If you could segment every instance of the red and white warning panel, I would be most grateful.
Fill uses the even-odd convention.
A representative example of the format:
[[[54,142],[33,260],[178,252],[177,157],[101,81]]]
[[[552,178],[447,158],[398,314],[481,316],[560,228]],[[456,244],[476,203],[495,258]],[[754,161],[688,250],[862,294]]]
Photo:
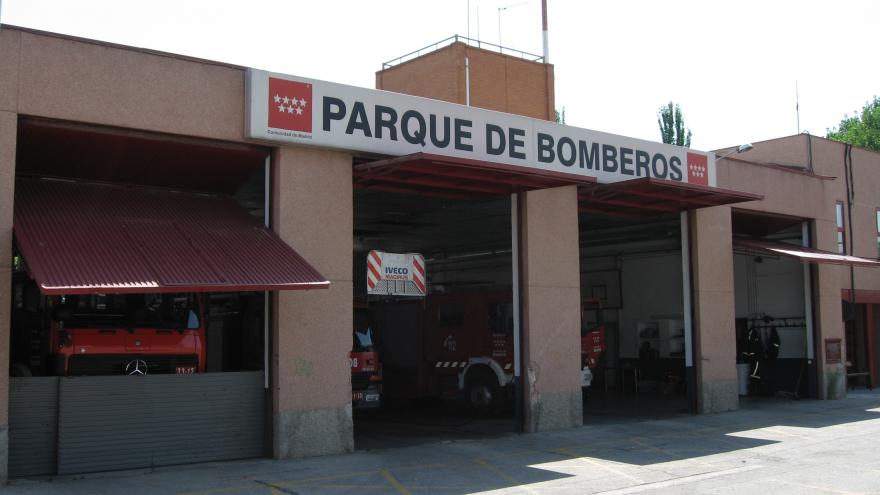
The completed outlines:
[[[373,250],[368,253],[367,260],[367,293],[371,295],[396,295],[424,297],[426,293],[425,261],[423,255],[416,253],[391,253]]]

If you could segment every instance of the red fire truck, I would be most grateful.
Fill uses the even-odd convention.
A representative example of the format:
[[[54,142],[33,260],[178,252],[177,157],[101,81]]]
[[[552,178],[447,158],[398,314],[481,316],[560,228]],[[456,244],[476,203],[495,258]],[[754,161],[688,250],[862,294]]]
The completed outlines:
[[[370,409],[379,407],[381,403],[381,366],[374,339],[373,329],[371,328],[369,315],[366,309],[366,305],[357,305],[355,311],[354,318],[353,349],[350,354],[352,393],[352,409]]]
[[[439,396],[450,396],[462,394],[477,413],[486,414],[498,411],[512,392],[511,387],[514,376],[513,328],[513,314],[510,294],[500,293],[479,293],[458,295],[440,294],[432,295],[427,298],[424,319],[425,342],[423,368],[423,387]]]
[[[586,299],[583,306],[585,311],[593,311],[596,316],[596,322],[587,323],[587,319],[583,317],[583,323],[581,334],[581,367],[592,376],[591,370],[596,369],[599,365],[599,360],[607,347],[605,343],[605,319],[602,312],[602,302],[598,299]]]
[[[607,348],[606,341],[606,331],[601,300],[597,299],[585,299],[583,305],[581,345],[582,387],[586,388],[591,384],[593,376],[593,371],[597,369],[600,365],[600,361]],[[586,311],[592,311],[595,315],[595,322],[588,323],[586,316]]]
[[[391,398],[463,397],[479,414],[491,414],[502,409],[507,399],[513,397],[514,368],[513,327],[513,310],[511,294],[502,292],[431,294],[422,301],[399,301],[384,303],[371,303],[370,310],[376,321],[382,344],[384,397]],[[599,356],[605,351],[604,326],[600,324],[581,334],[582,365],[581,374],[581,387],[589,387],[592,379],[591,369],[596,367]]]
[[[193,294],[90,294],[53,297],[49,301],[51,318],[49,339],[50,361],[56,375],[136,375],[173,373],[188,374],[205,371],[206,353],[205,315],[201,298]]]
[[[511,295],[504,293],[468,293],[464,294],[432,294],[421,300],[412,300],[370,303],[370,313],[376,323],[375,329],[381,339],[383,395],[389,399],[404,398],[409,399],[434,397],[447,398],[464,397],[478,413],[487,414],[500,410],[508,396],[512,394],[513,368],[513,321]]]

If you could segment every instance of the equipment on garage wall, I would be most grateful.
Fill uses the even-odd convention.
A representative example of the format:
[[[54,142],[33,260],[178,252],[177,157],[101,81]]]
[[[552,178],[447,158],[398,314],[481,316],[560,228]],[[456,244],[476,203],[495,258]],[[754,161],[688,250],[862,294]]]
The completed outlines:
[[[424,257],[418,253],[394,253],[372,250],[367,254],[367,295],[394,295],[424,297],[426,293],[426,274]]]
[[[623,299],[621,277],[621,270],[617,269],[607,270],[585,271],[581,273],[581,285],[586,288],[585,298],[596,300],[601,303],[603,309],[622,309],[623,305]]]

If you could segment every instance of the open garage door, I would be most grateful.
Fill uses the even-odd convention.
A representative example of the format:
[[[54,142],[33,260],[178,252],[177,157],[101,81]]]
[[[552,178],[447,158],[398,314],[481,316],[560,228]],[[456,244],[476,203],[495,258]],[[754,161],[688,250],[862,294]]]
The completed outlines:
[[[593,184],[596,178],[461,158],[419,153],[353,165],[354,209],[355,350],[352,359],[355,446],[359,450],[453,439],[473,439],[515,431],[515,359],[514,300],[512,194],[536,189]],[[378,252],[414,256],[423,261],[424,295],[409,291],[370,291],[370,280],[390,265],[374,258]],[[381,362],[381,400],[369,402],[371,389],[359,355]],[[362,346],[366,332],[371,332],[370,347]],[[382,281],[377,288],[390,285]]]
[[[640,178],[615,183],[581,187],[579,193],[580,225],[583,362],[593,371],[593,386],[585,393],[585,423],[595,422],[607,417],[654,417],[693,411],[694,377],[689,322],[689,276],[688,233],[685,211],[761,199],[758,195],[712,187],[648,178]]]
[[[877,260],[810,248],[812,221],[807,219],[739,210],[732,213],[734,263],[738,383],[740,395],[758,397],[818,397],[821,385],[817,379],[817,348],[820,343],[816,341],[813,285],[817,279],[816,265],[828,264],[867,268],[880,266]],[[855,379],[866,379],[870,374],[868,359],[867,332],[863,315],[864,307],[848,298],[843,296],[847,360],[852,366],[846,371]]]
[[[276,235],[227,195],[178,192],[164,189],[47,179],[17,178],[14,231],[20,269],[15,275],[14,340],[17,349],[38,348],[12,368],[21,375],[11,379],[10,438],[10,475],[70,474],[262,456],[265,452],[266,414],[263,362],[263,291],[326,288],[330,283]],[[252,353],[237,352],[234,366],[210,365],[211,348],[227,347],[235,352],[247,347],[250,334],[255,336]],[[211,342],[212,329],[228,326],[219,341]]]

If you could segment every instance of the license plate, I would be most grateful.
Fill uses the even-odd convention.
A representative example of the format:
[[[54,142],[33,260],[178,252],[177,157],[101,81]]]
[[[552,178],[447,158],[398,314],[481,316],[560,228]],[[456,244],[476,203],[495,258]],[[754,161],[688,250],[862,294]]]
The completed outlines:
[[[196,366],[177,366],[176,369],[176,373],[179,374],[194,374],[196,370]]]
[[[366,394],[364,398],[365,398],[365,401],[370,402],[378,401],[380,398],[379,394]]]

